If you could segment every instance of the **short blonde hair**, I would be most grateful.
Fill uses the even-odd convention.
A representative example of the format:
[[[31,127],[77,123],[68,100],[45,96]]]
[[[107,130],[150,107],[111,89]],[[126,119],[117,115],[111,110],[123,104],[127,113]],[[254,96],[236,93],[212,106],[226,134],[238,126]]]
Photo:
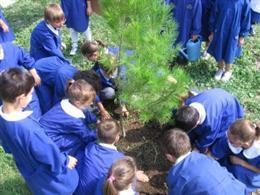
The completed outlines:
[[[60,21],[65,20],[64,12],[63,11],[59,4],[49,4],[45,7],[44,14],[44,18],[46,22]]]

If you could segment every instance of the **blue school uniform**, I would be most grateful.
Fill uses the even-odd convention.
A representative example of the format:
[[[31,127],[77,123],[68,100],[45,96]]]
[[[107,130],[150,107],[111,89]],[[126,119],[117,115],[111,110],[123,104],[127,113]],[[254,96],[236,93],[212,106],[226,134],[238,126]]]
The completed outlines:
[[[208,51],[219,63],[222,59],[228,64],[232,64],[235,58],[241,54],[241,48],[238,42],[240,37],[244,37],[248,35],[250,28],[250,9],[249,0],[234,0],[230,1],[222,0],[217,0],[212,8],[209,26],[210,31],[214,32],[214,36],[209,48]]]
[[[243,109],[236,97],[232,95],[224,90],[219,88],[215,88],[203,92],[195,96],[188,98],[185,102],[186,105],[189,105],[193,103],[197,103],[201,104],[204,108],[206,113],[206,117],[204,121],[195,128],[189,131],[188,133],[191,140],[191,143],[195,145],[201,152],[205,152],[205,150],[213,144],[216,139],[226,132],[229,126],[236,120],[243,117],[244,114]]]
[[[78,32],[84,32],[87,30],[89,22],[89,17],[87,14],[87,5],[86,0],[61,0],[61,6],[64,12],[66,20],[66,26],[69,28],[71,28]]]
[[[33,58],[26,52],[20,47],[10,42],[5,42],[7,43],[1,43],[1,45],[3,49],[4,54],[4,58],[0,61],[0,72],[7,69],[20,67],[29,70],[34,68],[35,62]],[[34,90],[33,94],[32,99],[28,106],[27,106],[26,110],[33,110],[33,116],[37,119],[39,119],[42,114],[41,111],[40,107],[39,100]]]
[[[52,56],[52,57],[43,58],[39,60],[35,63],[35,68],[40,76],[41,78],[41,84],[35,88],[38,95],[40,102],[41,108],[43,113],[45,113],[50,109],[57,103],[65,96],[65,90],[67,83],[69,79],[73,78],[74,74],[79,70],[75,67],[67,60],[62,59],[56,56]]]
[[[178,31],[178,35],[175,44],[178,44],[185,45],[187,41],[191,38],[191,35],[199,35],[201,30],[201,19],[202,13],[201,0],[166,0],[166,3],[170,4],[171,3],[175,4],[174,5],[173,12],[173,19],[177,22],[178,26],[177,31]]]
[[[96,131],[91,129],[85,122],[85,117],[84,113],[69,102],[68,99],[63,100],[42,116],[40,120],[40,124],[43,128],[48,136],[56,143],[61,152],[64,152],[73,156],[76,156],[77,153],[84,149],[87,144],[92,141],[96,140]]]
[[[4,23],[8,26],[9,30],[9,32],[4,32],[2,28],[0,28],[0,43],[7,42],[12,42],[15,38],[15,36],[12,29],[10,27],[7,21],[4,16],[3,12],[0,9],[0,19],[3,20]]]
[[[206,156],[206,155],[195,152],[191,152],[191,153],[174,165],[170,170],[167,177],[167,183],[169,190],[168,195],[182,195],[186,194],[193,195],[239,195],[247,194],[246,188],[244,184],[235,179],[227,170],[219,165],[218,162],[213,159]]]
[[[79,195],[94,194],[96,187],[97,184],[99,180],[107,175],[109,169],[114,162],[124,156],[121,152],[119,152],[114,148],[109,147],[93,142],[91,143],[90,143],[86,146],[84,154],[81,154],[81,157],[78,157],[79,161],[78,162],[77,169],[79,173],[80,178],[79,183],[77,189],[74,194]]]
[[[35,120],[30,117],[31,112],[27,111],[14,114],[4,114],[1,107],[0,116],[0,141],[5,151],[13,155],[16,165],[31,191],[35,195],[71,195],[77,186],[78,180],[78,175],[75,169],[71,170],[67,168],[68,160],[68,156],[59,152],[59,150],[52,140],[45,135],[44,131]]]
[[[209,21],[211,9],[214,3],[214,0],[201,0],[202,8],[202,18],[201,29],[201,33],[200,33],[204,41],[208,41],[208,38],[210,34],[209,25]]]
[[[36,61],[42,58],[53,56],[56,56],[62,58],[60,59],[65,59],[65,58],[61,50],[61,35],[60,30],[57,30],[57,34],[52,31],[47,25],[47,23],[43,20],[33,29],[30,40],[30,53],[31,55]]]
[[[249,157],[248,155],[246,158],[246,152],[250,150],[244,150],[241,148],[236,148],[229,143],[228,139],[226,134],[216,140],[211,149],[211,152],[214,157],[218,158],[221,165],[226,167],[237,179],[245,184],[250,192],[253,192],[260,188],[260,174],[250,170],[244,167],[239,165],[235,165],[230,162],[229,157],[231,155],[237,156],[251,165],[256,166],[254,167],[260,168],[260,148],[258,148],[258,156],[257,154]]]

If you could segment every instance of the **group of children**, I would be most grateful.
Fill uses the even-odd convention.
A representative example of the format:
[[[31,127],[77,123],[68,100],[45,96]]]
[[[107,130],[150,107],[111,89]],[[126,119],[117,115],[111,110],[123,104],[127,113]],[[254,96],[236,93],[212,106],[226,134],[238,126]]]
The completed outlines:
[[[260,22],[260,2],[256,0],[234,0],[230,1],[222,0],[165,0],[167,4],[173,4],[173,17],[178,25],[178,32],[175,44],[179,44],[185,47],[185,45],[189,39],[196,40],[200,35],[202,40],[206,42],[206,48],[204,54],[205,57],[208,53],[214,57],[218,64],[218,69],[214,77],[216,80],[227,81],[231,78],[232,74],[231,68],[235,58],[241,55],[241,47],[245,42],[244,38],[250,33],[251,24],[258,23]],[[252,14],[252,21],[251,18],[251,12]],[[251,5],[252,11],[250,8]]]
[[[6,152],[12,153],[18,169],[21,173],[33,194],[41,195],[58,194],[77,194],[81,195],[90,194],[135,194],[136,181],[146,182],[150,179],[141,171],[137,170],[135,161],[117,150],[115,144],[120,140],[120,127],[111,117],[103,105],[101,101],[115,98],[116,87],[109,72],[99,61],[99,44],[94,42],[86,42],[81,48],[82,55],[94,63],[92,70],[80,71],[67,60],[63,54],[60,28],[65,23],[74,30],[72,34],[73,49],[77,48],[75,32],[86,31],[88,25],[83,27],[79,24],[82,29],[70,25],[70,17],[72,5],[67,5],[68,1],[61,1],[64,12],[58,4],[50,4],[45,7],[44,18],[32,31],[30,43],[30,56],[21,48],[10,42],[15,38],[5,19],[0,19],[0,24],[3,30],[2,43],[0,43],[0,96],[2,103],[0,110],[0,142]],[[259,169],[260,161],[259,128],[249,121],[242,119],[244,115],[243,108],[235,97],[222,89],[211,89],[186,99],[184,104],[174,115],[177,129],[167,131],[163,137],[162,150],[165,154],[167,159],[174,164],[170,170],[167,179],[170,194],[246,194],[260,188],[260,180]],[[187,9],[192,16],[199,14],[193,8],[199,9],[202,3],[198,0],[194,3],[190,0],[187,5],[183,2],[175,2],[176,17],[182,19],[186,17],[181,11],[177,11],[179,5]],[[241,2],[236,0],[225,3],[217,0],[220,4],[215,8],[218,15],[223,5],[229,5],[229,18],[233,18],[232,2]],[[82,3],[89,16],[91,13],[91,2],[75,1],[75,5]],[[187,30],[187,34],[182,32],[177,40],[184,44],[190,36]],[[194,40],[201,31],[194,23],[192,33]],[[93,112],[93,103],[98,109],[101,116],[100,121]],[[194,21],[189,16],[185,23],[190,24]],[[107,52],[114,55],[119,51],[115,50]],[[238,9],[245,3],[234,6]],[[92,128],[92,124],[96,124],[96,130]],[[232,23],[233,20],[226,20]]]

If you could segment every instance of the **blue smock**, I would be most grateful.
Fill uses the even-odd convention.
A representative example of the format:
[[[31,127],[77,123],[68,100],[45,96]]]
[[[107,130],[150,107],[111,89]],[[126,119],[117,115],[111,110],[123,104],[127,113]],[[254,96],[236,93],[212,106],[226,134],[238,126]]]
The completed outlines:
[[[208,52],[217,60],[215,61],[219,62],[223,59],[226,64],[232,64],[236,57],[240,56],[241,52],[241,47],[239,44],[239,37],[244,37],[249,34],[251,18],[249,0],[217,0],[214,5],[212,9],[211,14],[209,25],[209,30],[215,34],[208,50]]]
[[[201,0],[166,0],[166,3],[169,4],[173,3],[174,8],[173,9],[173,18],[177,23],[178,27],[177,28],[177,33],[178,31],[177,38],[174,44],[180,44],[184,46],[185,46],[186,42],[190,39],[192,35],[199,35],[201,30],[201,23],[202,11]]]
[[[50,109],[63,98],[64,99],[66,86],[69,79],[73,78],[74,74],[79,70],[75,67],[67,60],[62,59],[56,56],[52,56],[52,57],[43,58],[39,60],[35,63],[35,68],[40,76],[42,81],[40,85],[36,87],[36,91],[40,101],[41,108],[43,113],[45,113]]]
[[[0,43],[7,42],[12,42],[15,38],[15,36],[12,29],[11,28],[8,23],[4,16],[3,12],[0,9],[0,19],[3,20],[4,23],[8,26],[9,30],[8,32],[4,32],[2,28],[0,28]]]
[[[47,23],[43,20],[33,29],[30,40],[30,54],[36,61],[42,58],[53,56],[57,56],[61,58],[61,59],[65,59],[65,58],[61,50],[61,35],[59,30],[59,35],[57,35],[53,32],[47,27]]]
[[[68,28],[71,28],[78,32],[84,32],[87,30],[89,22],[89,17],[87,14],[87,4],[86,0],[61,0],[61,6],[64,12],[66,20],[66,23],[65,23]]]
[[[35,120],[28,116],[12,119],[6,119],[1,110],[0,117],[0,142],[7,153],[12,153],[17,167],[31,191],[35,195],[71,195],[76,188],[78,181],[78,175],[76,169],[71,170],[67,168],[68,160],[68,156],[60,152],[58,148],[51,139],[47,137],[43,130]],[[27,111],[22,113],[29,112]]]
[[[237,154],[234,154],[231,150],[228,143],[228,138],[226,134],[224,134],[224,135],[215,141],[211,148],[211,152],[214,157],[218,158],[221,165],[226,167],[236,178],[245,184],[250,192],[254,192],[258,189],[260,188],[260,174],[250,170],[242,166],[232,164],[228,157],[231,155],[236,156],[240,158],[250,164],[260,169],[260,155],[256,156],[252,158],[248,158],[243,154],[244,150],[243,150]]]
[[[77,167],[76,167],[79,173],[80,178],[79,183],[77,189],[74,194],[79,195],[94,194],[96,187],[97,184],[99,180],[107,175],[110,167],[115,161],[123,157],[124,155],[116,150],[108,147],[106,147],[94,142],[93,142],[91,143],[90,143],[86,146],[84,154],[79,157],[79,161]]]
[[[24,49],[10,42],[5,42],[7,43],[1,43],[1,45],[3,49],[4,55],[4,59],[0,61],[0,72],[11,68],[16,68],[20,67],[29,70],[35,68],[35,62],[33,58],[26,52],[25,53]],[[42,114],[40,106],[39,100],[34,90],[33,94],[32,99],[28,106],[24,109],[27,110],[33,110],[33,115],[36,119],[40,118]],[[2,104],[1,102],[0,100],[0,104]]]
[[[215,140],[226,132],[231,124],[238,119],[243,117],[244,113],[243,108],[240,104],[236,97],[224,90],[219,88],[215,88],[203,92],[195,96],[188,98],[185,102],[186,105],[190,105],[192,103],[197,102],[203,105],[205,109],[206,113],[206,117],[203,123],[198,125],[198,126],[188,132],[191,142],[191,143],[195,145],[201,152],[205,152],[205,150],[213,144]]]
[[[60,102],[51,109],[40,118],[40,124],[45,131],[48,136],[56,143],[61,152],[64,152],[74,156],[79,152],[84,149],[87,144],[92,141],[96,140],[96,131],[92,129],[85,123],[83,111],[81,118],[74,116],[63,109]]]
[[[192,152],[181,161],[175,165],[170,169],[167,177],[167,184],[169,189],[168,194],[171,195],[226,195],[246,195],[247,193],[246,186],[242,183],[234,178],[226,169],[220,166],[218,162],[211,158],[206,156],[206,155],[195,152]]]

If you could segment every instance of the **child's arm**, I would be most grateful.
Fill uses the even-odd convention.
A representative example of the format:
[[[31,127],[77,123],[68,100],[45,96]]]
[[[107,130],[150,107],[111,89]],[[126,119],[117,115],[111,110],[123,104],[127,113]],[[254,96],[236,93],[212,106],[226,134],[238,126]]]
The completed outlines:
[[[0,20],[0,25],[3,30],[3,32],[9,32],[9,28],[6,24],[1,18]]]
[[[212,3],[211,7],[211,11],[209,21],[209,31],[211,32],[208,38],[210,42],[213,40],[213,39],[215,28],[217,17],[217,2],[213,3]]]
[[[86,12],[87,10],[87,15],[90,16],[92,15],[93,11],[91,3],[91,0],[87,0],[87,8]]]
[[[37,86],[40,85],[41,81],[41,79],[37,72],[35,68],[31,69],[29,71],[32,75],[35,81],[35,85]]]
[[[136,172],[136,179],[141,182],[149,182],[149,178],[146,174],[145,175],[143,171],[139,170],[137,171]]]
[[[97,102],[97,106],[100,112],[102,120],[109,119],[111,118],[111,115],[109,113],[104,107],[102,103],[103,102]]]
[[[231,157],[230,155],[230,160],[232,164],[241,165],[239,166],[245,167],[245,168],[257,173],[260,173],[260,169],[254,166],[243,160],[238,157],[232,155]]]

